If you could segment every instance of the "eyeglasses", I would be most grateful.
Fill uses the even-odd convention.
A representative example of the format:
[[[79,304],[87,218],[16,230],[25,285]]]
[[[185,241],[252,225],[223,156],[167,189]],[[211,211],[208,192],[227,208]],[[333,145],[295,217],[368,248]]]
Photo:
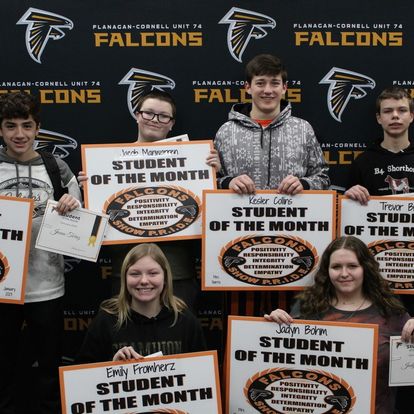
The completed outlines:
[[[142,117],[145,120],[153,120],[155,116],[159,122],[163,124],[168,124],[171,120],[175,119],[173,117],[165,114],[157,114],[153,112],[147,111],[137,111]]]

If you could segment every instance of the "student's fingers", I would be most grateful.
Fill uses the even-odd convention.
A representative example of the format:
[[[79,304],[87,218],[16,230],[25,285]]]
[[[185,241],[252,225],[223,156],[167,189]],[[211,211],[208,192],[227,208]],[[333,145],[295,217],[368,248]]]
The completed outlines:
[[[414,343],[414,318],[410,318],[405,324],[402,330],[401,337],[401,338],[404,342],[413,343]]]
[[[59,214],[65,214],[70,211],[74,210],[76,208],[80,207],[79,201],[76,198],[69,194],[64,194],[60,199],[58,202],[56,209],[57,210]]]
[[[245,175],[241,175],[237,177],[236,177],[231,180],[228,187],[237,193],[242,194],[254,194],[256,190],[255,185],[253,181],[249,176]]]
[[[279,193],[291,195],[294,195],[299,193],[304,190],[303,186],[301,182],[298,177],[290,175],[289,175],[283,179],[279,185],[278,188]]]
[[[206,160],[207,165],[214,167],[216,171],[217,172],[221,170],[221,164],[219,155],[217,151],[218,150],[212,149],[214,150],[211,150]]]
[[[117,351],[113,358],[113,361],[125,360],[132,359],[140,359],[141,356],[137,353],[135,351],[132,346],[125,346]],[[137,355],[137,357],[135,356],[133,355]]]
[[[79,171],[78,176],[77,178],[79,182],[86,181],[89,179],[89,178],[84,171]]]
[[[355,185],[346,191],[345,194],[348,197],[356,201],[360,202],[361,205],[365,205],[369,202],[370,195],[367,189],[364,187],[360,185]]]
[[[265,314],[264,316],[267,320],[275,322],[281,324],[290,324],[293,322],[293,318],[285,311],[281,309],[276,309],[269,314]]]
[[[83,188],[84,183],[88,181],[89,178],[84,171],[79,171],[77,178],[79,185],[79,187]]]

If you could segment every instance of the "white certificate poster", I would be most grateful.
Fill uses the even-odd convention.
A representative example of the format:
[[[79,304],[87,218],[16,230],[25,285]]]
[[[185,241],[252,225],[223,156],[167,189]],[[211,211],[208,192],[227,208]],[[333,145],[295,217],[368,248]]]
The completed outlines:
[[[208,166],[205,161],[212,147],[212,141],[197,141],[195,142],[160,142],[145,144],[128,144],[82,145],[82,161],[83,169],[89,178],[85,187],[85,206],[93,211],[101,211],[109,215],[109,225],[104,244],[111,244],[201,238],[202,190],[216,188],[216,176],[214,168]]]
[[[340,413],[375,414],[376,365],[378,329],[377,325],[296,320],[290,325],[278,324],[259,318],[230,316],[227,346],[227,414],[252,413],[300,413],[311,412],[315,414]]]
[[[335,191],[306,191],[294,196],[278,194],[273,191],[259,191],[254,195],[240,195],[230,191],[204,191],[202,262],[202,290],[298,290],[311,284],[321,254],[336,235]]]
[[[403,343],[400,336],[390,336],[390,357],[389,380],[389,386],[414,386],[414,343]]]
[[[356,236],[365,242],[380,265],[380,272],[395,293],[404,294],[414,294],[414,198],[402,197],[371,197],[367,205],[363,205],[344,196],[339,196],[339,234]]]
[[[84,413],[103,414],[107,413],[116,414],[160,413],[181,414],[218,414],[222,413],[217,358],[216,351],[202,352],[166,356],[136,361],[98,363],[64,367],[60,367],[60,379],[62,410],[63,414],[79,414]]]
[[[35,247],[41,249],[89,261],[96,262],[98,257],[107,226],[108,216],[81,208],[75,209],[63,215],[58,214],[56,210],[57,202],[49,200],[47,204],[38,235]]]
[[[24,298],[25,286],[28,269],[28,263],[30,246],[33,202],[34,201],[30,199],[0,196],[0,298],[0,302],[7,303],[24,304]]]

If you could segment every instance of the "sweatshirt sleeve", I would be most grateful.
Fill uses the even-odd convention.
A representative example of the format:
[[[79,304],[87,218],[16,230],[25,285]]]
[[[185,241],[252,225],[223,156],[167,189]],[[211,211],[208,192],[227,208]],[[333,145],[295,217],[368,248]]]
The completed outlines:
[[[67,163],[59,158],[55,158],[58,164],[62,182],[62,186],[68,188],[68,193],[77,199],[82,204],[82,197],[78,182],[76,177],[69,167]]]
[[[111,361],[113,356],[112,353],[111,337],[112,325],[112,316],[101,310],[100,310],[97,315],[90,324],[82,345],[78,353],[75,358],[75,362],[80,364],[85,363],[102,362]]]
[[[222,168],[217,175],[217,188],[222,189],[228,189],[230,181],[235,177],[228,174],[226,166],[228,162],[228,158],[232,155],[226,152],[225,147],[225,140],[229,138],[229,134],[227,122],[220,127],[217,133],[214,141],[214,145],[219,155]]]
[[[187,321],[186,326],[188,342],[186,352],[198,352],[207,350],[206,342],[205,339],[202,327],[199,320],[189,311],[187,309],[183,315]]]
[[[305,190],[309,189],[314,190],[324,190],[328,189],[330,182],[328,174],[329,169],[323,155],[319,142],[318,142],[313,129],[311,125],[306,122],[306,137],[308,158],[308,162],[306,176],[301,178],[300,180]]]

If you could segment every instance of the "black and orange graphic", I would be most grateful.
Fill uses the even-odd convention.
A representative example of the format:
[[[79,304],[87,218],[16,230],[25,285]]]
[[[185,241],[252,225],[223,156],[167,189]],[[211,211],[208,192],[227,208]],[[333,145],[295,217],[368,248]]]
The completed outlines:
[[[319,259],[315,247],[305,240],[298,237],[283,235],[253,235],[246,237],[242,237],[231,241],[224,246],[221,250],[219,258],[220,264],[224,271],[234,278],[249,285],[264,286],[278,286],[285,285],[300,280],[309,274],[315,267]]]
[[[412,290],[414,289],[414,274],[413,270],[414,262],[414,241],[390,240],[378,240],[368,244],[369,249],[376,259],[379,264],[379,269],[382,275],[387,281],[391,288],[402,292]]]
[[[343,379],[331,373],[318,370],[309,370],[278,368],[274,368],[254,374],[245,384],[244,393],[250,405],[259,412],[264,413],[284,414],[286,412],[305,412],[301,410],[311,409],[314,414],[345,414],[351,412],[356,401],[356,397],[353,388]]]
[[[112,227],[125,234],[137,237],[161,237],[171,235],[179,232],[187,228],[197,220],[201,212],[201,203],[197,195],[186,189],[176,186],[160,186],[158,187],[148,187],[128,188],[120,191],[112,195],[105,203],[104,208],[104,212],[109,215],[109,223]]]
[[[4,281],[6,278],[10,269],[10,266],[6,256],[1,252],[0,253],[0,283]]]

